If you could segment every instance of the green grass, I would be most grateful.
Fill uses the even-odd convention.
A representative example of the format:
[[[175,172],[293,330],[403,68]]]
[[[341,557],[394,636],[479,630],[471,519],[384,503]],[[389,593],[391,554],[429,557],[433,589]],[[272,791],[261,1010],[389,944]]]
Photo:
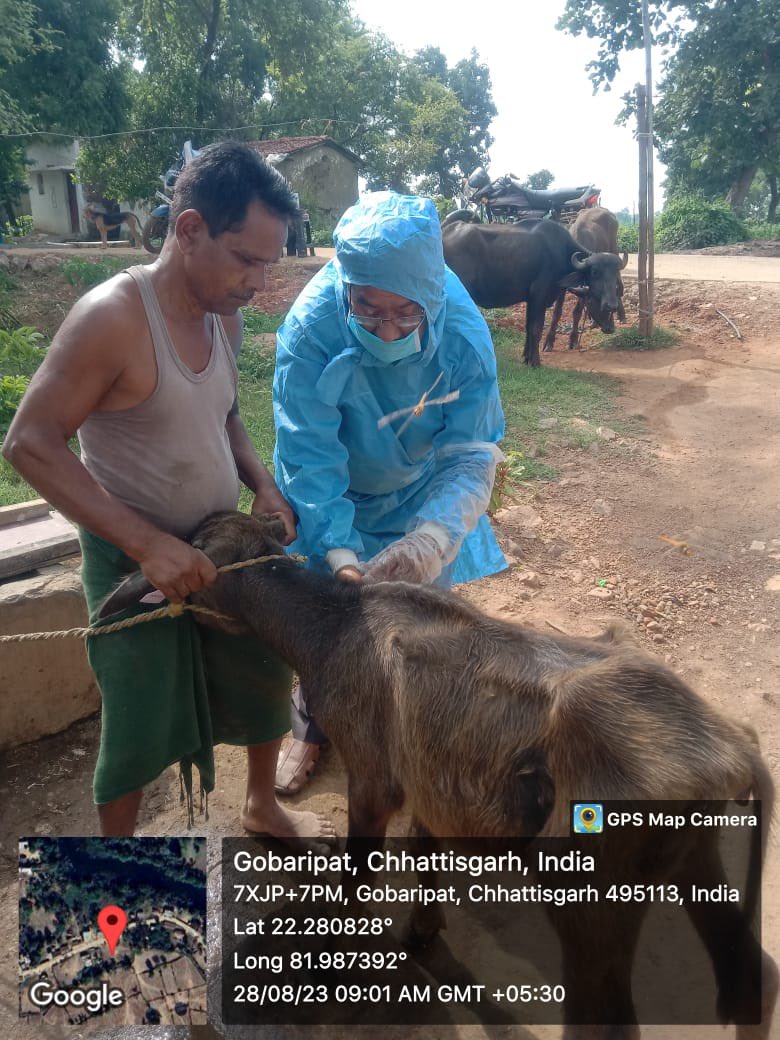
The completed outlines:
[[[272,403],[272,388],[275,360],[275,345],[262,341],[261,336],[275,333],[284,319],[284,315],[267,314],[247,308],[243,310],[244,320],[244,342],[238,359],[239,381],[239,397],[242,419],[261,459],[272,471],[272,459],[275,440]],[[239,508],[246,511],[250,508],[253,496],[246,488],[242,488]]]
[[[497,356],[499,384],[506,422],[506,436],[502,446],[505,452],[518,451],[524,454],[522,480],[551,479],[556,475],[555,462],[565,448],[583,448],[601,440],[594,431],[597,426],[608,426],[619,433],[627,433],[638,426],[636,420],[628,420],[615,403],[619,388],[619,381],[606,376],[555,369],[549,366],[530,368],[522,363],[523,338],[510,330],[493,328],[492,333]],[[556,418],[558,423],[548,429],[539,427],[540,420]]]
[[[523,337],[510,329],[492,329],[497,358],[499,382],[506,421],[506,435],[502,448],[511,461],[509,482],[551,479],[556,475],[555,464],[566,449],[585,447],[600,440],[595,433],[595,426],[606,425],[623,434],[637,428],[637,421],[627,419],[615,404],[620,382],[605,376],[560,370],[548,366],[532,369],[522,363]],[[284,317],[245,310],[245,342],[239,358],[239,391],[242,417],[259,455],[267,465],[271,465],[275,438],[271,395],[275,355],[273,345],[258,338],[263,334],[275,331]],[[36,493],[15,475],[6,462],[0,460],[0,505],[36,498]],[[554,417],[558,422],[550,429],[539,428],[540,420]],[[239,507],[246,509],[251,503],[251,495],[244,489]]]
[[[10,505],[28,501],[41,496],[21,478],[6,460],[0,457],[0,506]]]
[[[275,333],[278,329],[284,320],[285,314],[268,314],[248,307],[242,309],[245,336],[254,336],[262,334]]]
[[[126,268],[134,265],[135,261],[117,257],[108,257],[100,259],[90,259],[78,257],[73,257],[65,260],[60,266],[60,270],[63,276],[69,284],[89,288],[107,280]]]
[[[641,334],[638,327],[627,327],[619,330],[613,334],[605,335],[596,344],[603,349],[644,351],[661,349],[675,345],[679,340],[679,335],[672,330],[659,326],[655,326],[650,336],[646,337]]]

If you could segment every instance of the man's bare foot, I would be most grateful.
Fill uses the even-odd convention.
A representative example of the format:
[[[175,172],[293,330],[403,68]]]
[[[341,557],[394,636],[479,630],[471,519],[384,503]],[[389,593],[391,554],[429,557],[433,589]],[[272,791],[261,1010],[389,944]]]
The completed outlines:
[[[249,832],[268,835],[283,841],[287,839],[308,839],[319,843],[334,844],[336,840],[336,832],[333,823],[325,817],[317,813],[309,811],[292,811],[275,801],[267,807],[251,807],[248,802],[241,813],[241,823]]]

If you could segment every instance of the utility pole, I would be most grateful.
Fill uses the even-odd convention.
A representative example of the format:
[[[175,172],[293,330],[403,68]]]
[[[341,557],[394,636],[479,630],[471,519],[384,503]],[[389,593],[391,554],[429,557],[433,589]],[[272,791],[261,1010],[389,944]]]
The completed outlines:
[[[654,322],[654,180],[653,157],[653,97],[652,74],[652,42],[648,6],[648,0],[641,0],[644,48],[645,52],[645,104],[644,137],[640,137],[640,141],[645,143],[646,166],[645,189],[647,220],[646,240],[647,252],[647,330],[646,335],[652,334]]]
[[[647,180],[647,117],[646,88],[640,84],[636,84],[637,136],[639,147],[639,195],[638,199],[639,215],[638,283],[640,335],[648,337],[652,329],[648,287],[648,203]]]

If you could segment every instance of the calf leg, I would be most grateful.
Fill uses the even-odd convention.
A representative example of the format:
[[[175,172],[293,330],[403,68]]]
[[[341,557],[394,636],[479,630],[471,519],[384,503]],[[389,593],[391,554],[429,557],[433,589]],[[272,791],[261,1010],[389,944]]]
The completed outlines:
[[[646,907],[637,904],[622,918],[620,931],[603,928],[597,912],[584,914],[581,906],[565,908],[550,914],[561,943],[563,962],[562,981],[566,990],[564,1009],[565,1026],[563,1040],[638,1040],[640,1035],[631,990],[631,979],[635,950]],[[600,1015],[614,1024],[598,1024]]]
[[[525,347],[523,357],[524,363],[533,367],[540,367],[539,344],[543,333],[544,315],[545,310],[543,306],[533,305],[530,301],[527,305],[526,322],[527,326]]]
[[[424,906],[417,902],[413,908],[408,925],[403,937],[404,945],[413,950],[421,949],[430,944],[441,929],[446,928],[446,917],[440,903],[432,903]],[[409,832],[411,851],[415,854],[421,854],[431,850],[431,832],[416,817],[411,823]],[[418,881],[423,888],[433,890],[437,887],[438,876],[436,870],[418,871]]]
[[[565,290],[562,290],[557,297],[554,308],[550,326],[543,347],[543,352],[551,352],[554,348],[555,340],[558,324],[560,320],[565,299]]]
[[[690,919],[706,948],[712,962],[718,989],[718,1013],[723,1023],[749,1017],[750,1009],[761,1009],[761,1024],[737,1026],[737,1040],[767,1040],[778,992],[778,969],[774,962],[760,947],[741,908],[730,904],[700,903],[687,900],[686,906]],[[689,891],[692,884],[712,889],[727,881],[715,839],[699,845],[679,876],[680,890]]]
[[[584,307],[584,300],[579,296],[573,312],[572,321],[572,326],[568,346],[569,351],[577,348],[579,336],[579,324]]]
[[[356,869],[350,881],[356,884],[362,878],[370,877],[373,873],[368,864],[370,852],[382,850],[389,818],[401,807],[403,800],[402,795],[393,795],[378,789],[370,788],[363,782],[358,782],[350,775],[348,786],[348,833],[345,850],[350,856],[352,864]]]

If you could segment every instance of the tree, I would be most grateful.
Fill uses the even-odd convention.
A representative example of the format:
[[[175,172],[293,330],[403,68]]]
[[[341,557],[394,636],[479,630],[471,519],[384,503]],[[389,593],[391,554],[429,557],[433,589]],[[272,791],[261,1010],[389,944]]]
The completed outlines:
[[[695,31],[688,34],[667,64],[655,121],[661,159],[667,164],[671,191],[699,189],[709,196],[725,195],[732,208],[741,212],[756,174],[761,170],[770,178],[780,172],[780,34],[776,31],[780,18],[780,0],[755,0],[750,4],[727,3],[722,0],[704,13]]]
[[[35,7],[27,0],[0,0],[0,24],[3,28],[0,34],[0,133],[10,134],[23,133],[32,128],[27,114],[7,89],[9,73],[12,67],[41,44],[36,38],[34,27],[35,19]],[[0,139],[0,228],[4,221],[12,219],[21,194],[25,188],[23,150],[18,139]]]
[[[546,190],[555,179],[553,173],[545,168],[533,173],[529,174],[523,185],[533,190]]]
[[[577,0],[566,0],[566,5],[556,27],[573,35],[585,34],[598,41],[598,57],[586,65],[595,91],[601,87],[608,90],[620,66],[620,57],[623,51],[641,48],[644,44],[641,11],[641,4],[636,0],[589,0],[588,4]],[[686,19],[695,18],[697,10],[707,6],[706,0],[648,0],[648,10],[653,42],[662,47],[675,45],[686,31]]]
[[[202,0],[197,4],[180,0],[126,0],[119,19],[118,45],[120,53],[137,66],[129,81],[131,112],[129,129],[141,131],[166,125],[187,129],[134,134],[115,141],[91,143],[82,152],[79,162],[80,178],[98,186],[104,194],[117,198],[151,198],[159,184],[159,176],[172,162],[185,137],[191,136],[199,147],[226,136],[256,138],[263,135],[252,128],[268,120],[268,86],[275,77],[292,76],[318,54],[327,52],[329,26],[345,6],[345,0],[288,0],[284,5],[271,0]],[[246,131],[236,132],[235,127],[247,127]]]
[[[7,75],[8,88],[23,108],[33,128],[73,135],[98,134],[120,130],[127,115],[127,63],[117,59],[115,49],[119,0],[80,0],[77,6],[69,0],[36,0],[35,20],[32,30],[38,37],[46,40],[46,45],[30,49],[13,67]]]
[[[266,121],[287,123],[304,118],[311,133],[326,133],[358,154],[370,187],[452,194],[460,176],[486,160],[486,150],[492,140],[486,130],[495,113],[487,68],[479,64],[475,53],[449,70],[445,56],[435,47],[427,47],[410,58],[397,50],[384,35],[371,32],[346,12],[329,29],[328,48],[290,76],[272,76],[269,84],[270,102],[266,111]]]
[[[430,163],[426,184],[430,194],[442,194],[449,197],[455,194],[463,176],[467,176],[478,166],[488,164],[488,151],[493,139],[489,132],[489,126],[497,111],[492,99],[489,68],[480,63],[477,52],[473,48],[469,58],[460,60],[453,68],[448,68],[445,56],[437,47],[428,47],[414,54],[413,64],[424,79],[436,81],[449,90],[462,109],[462,116],[456,120],[454,106],[451,106],[448,118],[443,120],[435,153]]]
[[[731,0],[650,0],[650,17],[655,44],[676,46],[677,50],[666,62],[654,121],[660,156],[669,168],[669,192],[697,190],[712,198],[725,195],[735,210],[742,207],[756,173],[762,169],[769,178],[780,173],[780,38],[776,29],[780,21],[780,0],[753,0],[748,4]],[[588,65],[594,86],[608,88],[618,70],[621,51],[642,46],[640,7],[634,0],[596,0],[586,5],[569,0],[557,27],[574,34],[585,33],[600,40],[598,58]]]

